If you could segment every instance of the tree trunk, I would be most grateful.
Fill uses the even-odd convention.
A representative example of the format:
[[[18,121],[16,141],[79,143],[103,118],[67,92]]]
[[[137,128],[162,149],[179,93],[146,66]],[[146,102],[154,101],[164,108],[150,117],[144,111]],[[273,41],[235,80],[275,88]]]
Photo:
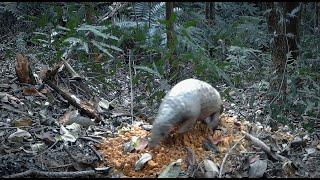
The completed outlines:
[[[267,7],[266,3],[268,2],[253,1],[252,3],[256,5],[256,6],[260,11],[264,11],[268,8]]]
[[[205,16],[208,26],[211,26],[215,24],[215,7],[214,9],[215,3],[213,2],[206,2],[205,5]],[[207,48],[209,52],[209,56],[212,57],[214,53],[214,49],[212,46],[211,48],[208,42],[206,45],[206,49]]]
[[[295,10],[300,6],[299,2],[284,2],[285,8],[286,19],[289,21],[286,24],[286,34],[290,33],[294,36],[292,37],[288,36],[288,41],[289,51],[293,52],[292,53],[292,58],[290,58],[291,61],[290,61],[287,63],[290,64],[289,62],[293,62],[292,61],[292,59],[297,60],[299,53],[298,43],[300,38],[299,37],[299,31],[300,19],[301,11],[300,9],[297,13],[296,12],[294,17],[286,15],[289,14]]]
[[[287,47],[285,31],[285,24],[281,23],[278,23],[280,19],[281,15],[280,8],[278,9],[279,6],[282,6],[278,3],[270,3],[271,11],[268,18],[268,30],[271,35],[273,39],[271,45],[271,56],[273,64],[274,71],[276,74],[275,78],[272,79],[270,85],[271,85],[271,89],[274,94],[270,96],[270,103],[277,102],[275,103],[281,105],[285,99],[285,94],[287,85],[286,82],[285,69],[286,71],[286,59]]]
[[[172,17],[173,11],[173,2],[166,2],[166,12],[167,28],[166,26],[167,30],[167,45],[169,49],[172,46],[173,42],[173,30],[174,32],[173,25]]]
[[[316,25],[315,23],[316,32],[319,33],[320,31],[320,2],[315,2],[316,8],[316,23],[315,21]]]
[[[174,33],[173,14],[174,2],[166,2],[166,19],[167,23],[166,25],[167,41],[167,45],[169,52],[169,56],[168,60],[166,64],[167,68],[165,69],[169,70],[167,72],[168,76],[170,73],[170,69],[174,67],[170,67],[174,64],[173,62],[174,58],[172,57],[176,54],[175,51],[175,46]],[[172,69],[172,72],[174,72],[176,71]]]
[[[91,2],[85,2],[85,13],[86,11],[85,17],[86,23],[91,24],[93,24],[93,14],[91,14],[95,11],[94,10],[93,6]]]
[[[214,9],[215,3],[213,2],[206,2],[205,5],[205,14],[206,20],[209,22],[207,23],[211,25],[215,24],[215,7]]]
[[[86,23],[92,25],[94,22],[93,15],[92,13],[94,12],[94,8],[93,7],[92,2],[85,2],[85,17]],[[94,54],[94,47],[92,43],[88,43],[89,58],[91,58],[92,54],[93,52]],[[91,41],[94,37],[94,36],[92,32],[88,32],[87,36],[88,40],[88,42],[92,42]]]

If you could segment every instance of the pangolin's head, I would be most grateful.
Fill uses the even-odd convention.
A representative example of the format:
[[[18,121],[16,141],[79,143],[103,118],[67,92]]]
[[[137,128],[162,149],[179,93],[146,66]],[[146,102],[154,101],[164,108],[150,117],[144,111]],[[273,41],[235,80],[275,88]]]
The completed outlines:
[[[213,129],[216,129],[218,126],[220,122],[220,115],[223,113],[224,109],[223,105],[221,103],[220,109],[215,113],[208,117],[204,120],[208,126],[209,127]]]
[[[154,147],[158,145],[159,145],[160,141],[165,138],[169,134],[170,128],[170,124],[166,123],[154,123],[151,132],[151,140],[149,141],[149,145],[150,147]]]

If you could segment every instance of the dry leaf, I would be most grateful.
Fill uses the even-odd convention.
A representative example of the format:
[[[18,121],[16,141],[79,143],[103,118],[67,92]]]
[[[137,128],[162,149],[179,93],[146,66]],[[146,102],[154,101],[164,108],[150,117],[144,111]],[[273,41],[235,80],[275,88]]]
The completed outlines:
[[[137,171],[141,169],[148,161],[152,159],[152,155],[149,153],[144,153],[141,157],[136,163],[135,166],[135,170]]]
[[[102,98],[101,99],[99,103],[98,103],[100,107],[101,107],[107,110],[109,109],[110,103],[109,101]]]
[[[208,159],[205,159],[204,162],[204,166],[206,171],[205,173],[205,177],[208,178],[213,178],[217,177],[217,176],[219,172],[218,166],[212,161]]]
[[[266,171],[267,167],[267,160],[258,160],[254,162],[255,163],[250,164],[249,169],[249,178],[259,178],[263,176]]]
[[[70,119],[72,119],[72,118],[77,116],[79,114],[78,111],[79,110],[72,110],[74,111],[65,112],[59,119],[59,123],[63,124],[64,125],[72,124],[70,123]]]
[[[286,161],[283,165],[282,167],[284,172],[287,178],[288,177],[295,177],[295,174],[297,170],[297,168],[293,162],[289,160],[290,161]]]
[[[17,131],[9,135],[8,140],[10,142],[19,143],[23,142],[24,139],[31,140],[32,138],[30,133],[24,130],[17,128]]]
[[[45,133],[38,135],[39,134],[35,134],[35,136],[44,141],[45,144],[50,145],[51,145],[55,142],[56,142],[55,138],[55,134],[53,132],[47,131],[49,132],[43,132]]]
[[[21,119],[14,121],[13,124],[14,127],[25,126],[31,126],[33,122],[32,119],[28,118],[21,118]]]
[[[181,171],[181,167],[182,159],[178,159],[178,160],[173,162],[168,165],[165,169],[158,177],[159,178],[177,178],[179,175]]]
[[[23,89],[23,93],[27,95],[36,95],[40,92],[36,91],[38,90],[33,87],[30,88],[25,88]]]
[[[124,152],[132,152],[139,143],[141,138],[137,136],[133,136],[130,140],[130,141],[124,144]]]
[[[146,148],[148,144],[148,140],[147,137],[143,137],[145,138],[141,138],[139,142],[136,144],[135,149],[136,151],[140,151]]]
[[[75,136],[70,133],[62,124],[60,127],[60,132],[62,140],[66,142],[75,142],[77,140]]]

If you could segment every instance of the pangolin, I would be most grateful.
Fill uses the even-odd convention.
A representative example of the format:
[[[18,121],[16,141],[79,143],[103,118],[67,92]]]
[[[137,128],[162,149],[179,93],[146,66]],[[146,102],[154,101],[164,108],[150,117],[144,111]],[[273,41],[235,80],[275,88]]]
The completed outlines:
[[[187,79],[180,82],[173,87],[166,95],[162,101],[156,118],[153,123],[153,126],[151,132],[151,139],[149,143],[149,147],[154,147],[159,144],[160,140],[166,137],[169,133],[172,127],[173,127],[177,124],[181,124],[181,125],[178,131],[179,133],[183,133],[194,127],[197,120],[204,120],[210,128],[215,129],[218,125],[220,120],[219,117],[223,110],[222,100],[218,91],[213,87],[209,84],[203,81],[195,79]]]

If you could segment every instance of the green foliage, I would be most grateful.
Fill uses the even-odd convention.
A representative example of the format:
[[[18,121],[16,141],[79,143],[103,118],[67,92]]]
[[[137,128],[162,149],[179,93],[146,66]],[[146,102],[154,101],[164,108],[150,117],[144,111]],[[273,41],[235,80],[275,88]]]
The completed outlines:
[[[17,17],[36,22],[39,28],[33,35],[31,41],[42,46],[45,51],[53,51],[55,61],[59,61],[61,57],[73,56],[83,64],[89,64],[90,68],[101,72],[107,69],[109,76],[117,75],[118,69],[127,68],[128,50],[132,50],[133,70],[137,71],[133,78],[134,85],[145,86],[146,90],[138,99],[148,97],[150,105],[155,103],[151,100],[159,101],[164,95],[170,84],[182,79],[194,76],[214,84],[225,83],[232,87],[244,88],[251,85],[254,89],[267,95],[275,94],[279,92],[269,92],[269,81],[273,78],[271,56],[269,50],[270,38],[264,13],[251,2],[215,2],[215,14],[214,25],[208,24],[205,19],[205,3],[201,2],[190,3],[181,1],[174,10],[173,18],[169,22],[165,20],[165,2],[136,2],[132,3],[118,14],[100,24],[90,24],[85,21],[86,10],[85,3],[21,3],[17,9],[17,3],[0,3],[0,10],[11,12]],[[320,39],[314,28],[315,17],[312,4],[307,2],[300,37],[300,42],[299,46],[301,51],[297,67],[287,66],[288,92],[285,96],[286,100],[283,105],[271,104],[269,109],[273,119],[290,125],[291,115],[300,118],[304,115],[318,118],[320,88],[319,83],[319,65],[313,65],[309,63],[309,59],[319,59],[320,55],[318,46]],[[174,25],[174,46],[167,48],[166,25],[172,21]],[[179,67],[180,72],[175,72],[169,76],[165,76],[166,70],[166,62],[170,57],[174,57],[173,66]],[[95,8],[93,13],[94,19],[100,19],[108,11],[104,5],[92,4]],[[99,54],[105,55],[101,63],[87,63],[93,59],[91,54]],[[304,121],[304,126],[310,128],[315,121]],[[224,93],[224,97],[228,100],[233,100],[228,94],[231,88]],[[220,42],[225,42],[225,52],[222,53],[222,46]],[[97,75],[99,81],[104,82],[105,77]],[[116,85],[108,84],[103,85],[116,89]],[[299,9],[295,9],[290,16],[295,16]],[[116,58],[120,54],[124,54],[125,58]],[[253,98],[249,104],[254,109]],[[30,8],[22,12],[21,7]],[[293,34],[286,34],[289,39]],[[286,22],[283,17],[281,21]]]
[[[83,53],[89,55],[89,51],[92,44],[98,51],[99,51],[105,54],[111,58],[113,58],[113,52],[122,52],[122,50],[116,46],[118,40],[120,39],[110,33],[110,26],[106,26],[90,25],[83,22],[85,15],[85,9],[83,4],[75,3],[69,3],[62,6],[54,6],[51,9],[53,17],[48,22],[47,14],[43,15],[43,19],[39,22],[46,24],[51,23],[55,26],[51,31],[47,32],[35,32],[36,36],[32,37],[32,42],[37,43],[41,43],[43,47],[54,49],[57,51],[55,59],[53,62],[59,61],[61,57],[67,58],[69,56],[77,52],[78,57],[82,56],[82,61],[83,59]],[[61,16],[66,25],[65,27],[61,26]],[[89,38],[88,33],[92,33],[93,39]],[[88,56],[84,58],[88,60]]]
[[[30,17],[35,17],[39,15],[40,15],[40,18],[42,17],[41,14],[42,14],[47,11],[50,6],[50,3],[45,3],[35,2],[31,3],[25,2],[18,2],[20,3],[14,2],[1,2],[0,5],[0,13],[5,12],[5,11],[10,12],[18,19],[27,19]]]
[[[318,59],[320,56],[318,44],[320,43],[320,38],[315,32],[315,24],[314,26],[315,19],[313,3],[306,3],[305,6],[305,10],[301,20],[304,24],[301,29],[300,37],[300,41],[299,45],[301,54],[298,59],[296,66],[288,65],[287,70],[287,81],[288,89],[287,100],[285,105],[279,113],[286,115],[292,115],[298,118],[304,127],[309,130],[313,132],[316,123],[315,119],[319,118],[319,114],[318,112],[320,107],[319,103],[320,97],[320,93],[319,80],[320,74],[319,63],[316,61],[311,61],[314,59]],[[296,13],[298,9],[294,9],[291,13],[292,14]],[[305,120],[304,116],[311,117],[306,119]]]
[[[9,12],[13,14],[16,18],[20,18],[21,16],[21,14],[17,7],[17,3],[15,2],[1,2],[0,5],[0,12],[1,14],[7,12]]]
[[[89,32],[93,33],[93,34],[97,40],[92,39],[89,43],[91,43],[104,53],[108,55],[109,57],[113,58],[113,56],[109,51],[108,49],[115,51],[122,52],[122,49],[119,48],[111,44],[107,44],[103,42],[113,40],[118,41],[120,40],[115,36],[110,34],[110,33],[107,34],[103,31],[108,31],[108,27],[106,26],[95,26],[83,24],[78,29],[77,27],[77,32],[82,31]],[[86,42],[82,44],[82,48],[80,49],[84,49],[88,50],[88,44],[87,42]],[[79,39],[80,41],[82,40],[80,39]],[[99,42],[98,40],[99,38]]]
[[[162,77],[157,70],[158,69],[154,69],[154,70],[145,66],[136,66],[132,67],[136,69],[138,70],[140,70],[138,69],[146,71],[152,74],[157,76],[158,78],[162,78]],[[154,66],[155,68],[155,65]]]
[[[228,60],[229,64],[227,68],[229,72],[233,72],[231,73],[231,77],[237,86],[238,85],[242,84],[246,81],[252,81],[261,79],[261,75],[260,77],[255,71],[259,70],[259,66],[261,66],[261,62],[260,61],[268,62],[269,61],[270,63],[270,59],[259,59],[258,57],[262,55],[262,51],[260,50],[249,48],[234,46],[230,46],[226,60]],[[243,73],[244,71],[249,72],[247,73]]]
[[[115,20],[115,25],[121,28],[124,33],[128,32],[129,36],[123,36],[122,42],[129,42],[126,38],[130,38],[130,42],[132,41],[136,42],[137,46],[144,49],[146,51],[157,51],[164,55],[163,57],[169,57],[172,52],[170,49],[166,52],[166,31],[165,26],[167,22],[164,20],[165,4],[163,3],[135,3],[129,17],[122,17]],[[186,12],[181,8],[175,8],[173,21],[175,21],[174,25],[175,37],[177,38],[176,42],[178,42],[176,51],[179,57],[189,57],[187,58],[178,58],[182,61],[175,61],[181,63],[187,63],[191,61],[195,64],[196,72],[200,77],[209,72],[210,78],[213,77],[215,81],[221,77],[231,83],[227,75],[223,73],[222,69],[217,67],[216,63],[212,63],[212,60],[207,60],[209,59],[207,50],[204,48],[205,44],[209,41],[204,31],[199,27],[197,21],[191,18],[189,20],[184,17],[190,12]],[[144,42],[134,36],[133,32],[140,32],[143,31],[147,34],[148,41]],[[160,64],[164,65],[164,62],[156,62],[156,66]],[[158,67],[161,73],[164,67]],[[199,65],[198,61],[202,62]],[[141,46],[137,45],[144,44]],[[164,59],[159,59],[163,61]]]

